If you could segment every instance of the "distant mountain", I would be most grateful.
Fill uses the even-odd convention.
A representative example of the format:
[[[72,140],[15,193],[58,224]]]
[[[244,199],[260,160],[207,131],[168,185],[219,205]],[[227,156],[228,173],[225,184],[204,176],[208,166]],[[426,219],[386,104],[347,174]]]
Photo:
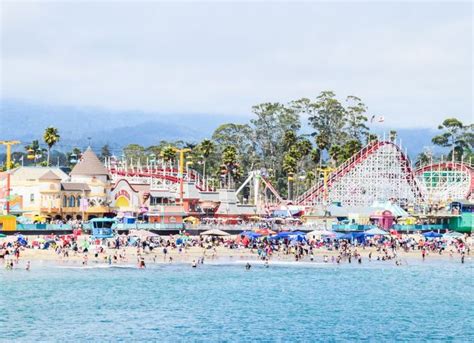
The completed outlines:
[[[210,114],[147,113],[139,111],[121,111],[111,112],[93,108],[77,108],[69,106],[52,106],[33,104],[12,100],[2,100],[0,104],[0,139],[18,139],[26,144],[35,139],[41,139],[44,129],[50,125],[58,128],[61,135],[61,141],[54,147],[60,150],[71,150],[73,146],[83,147],[88,144],[89,136],[94,147],[101,146],[107,143],[117,148],[130,143],[136,143],[144,145],[153,145],[162,140],[174,140],[197,141],[210,136],[216,127],[223,123],[236,120],[228,116],[218,116]]]
[[[59,129],[61,136],[61,140],[55,148],[62,151],[69,151],[75,146],[84,148],[88,143],[89,136],[93,147],[97,150],[105,144],[109,144],[113,150],[118,151],[124,146],[131,143],[135,143],[148,146],[158,143],[162,140],[181,140],[195,142],[212,135],[213,131],[221,124],[228,122],[246,122],[249,118],[241,117],[237,118],[223,115],[201,114],[183,114],[147,113],[139,111],[116,111],[112,112],[94,108],[79,108],[68,106],[51,106],[35,104],[12,100],[2,100],[0,104],[0,139],[17,139],[26,144],[35,139],[41,139],[45,127],[52,125]],[[427,147],[432,147],[431,138],[437,133],[435,129],[419,128],[411,129],[396,129],[411,158],[414,158]],[[308,125],[304,121],[303,131],[310,132]],[[379,129],[378,133],[382,135],[385,129]],[[440,148],[433,148],[434,152],[439,152]],[[390,129],[385,128],[387,135]]]

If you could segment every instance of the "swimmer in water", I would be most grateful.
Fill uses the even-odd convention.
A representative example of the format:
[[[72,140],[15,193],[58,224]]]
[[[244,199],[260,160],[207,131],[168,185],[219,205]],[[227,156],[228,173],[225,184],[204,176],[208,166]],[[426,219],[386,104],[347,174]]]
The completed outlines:
[[[193,260],[192,263],[192,267],[195,268],[197,267],[197,264],[195,260]]]
[[[246,267],[245,265],[246,270],[250,270],[251,266],[250,263],[247,262]]]
[[[265,269],[266,268],[269,268],[269,263],[267,259],[264,264]]]
[[[26,271],[28,271],[30,270],[30,261],[27,261],[26,268],[25,267]]]

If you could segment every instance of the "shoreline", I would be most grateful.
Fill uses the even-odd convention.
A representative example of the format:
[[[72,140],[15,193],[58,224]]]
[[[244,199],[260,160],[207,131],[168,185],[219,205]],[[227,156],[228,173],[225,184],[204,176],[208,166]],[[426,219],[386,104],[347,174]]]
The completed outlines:
[[[28,261],[33,264],[44,263],[59,266],[63,265],[94,266],[132,266],[137,267],[139,259],[143,258],[146,265],[170,265],[175,264],[190,265],[204,256],[204,264],[214,264],[218,265],[233,264],[242,264],[248,262],[256,264],[264,264],[263,260],[259,258],[258,254],[247,249],[230,249],[218,246],[215,253],[210,249],[205,249],[194,247],[189,248],[180,252],[171,248],[165,256],[160,248],[137,255],[137,248],[131,247],[117,249],[108,249],[103,253],[99,253],[96,259],[94,252],[72,254],[68,257],[59,256],[54,250],[25,249],[21,251],[19,261],[21,265],[25,265]],[[337,265],[333,259],[341,252],[322,249],[313,249],[314,260],[312,262],[309,255],[297,262],[292,254],[274,253],[269,259],[269,264],[283,264],[287,265],[310,264]],[[409,261],[424,262],[420,250],[406,252],[398,251],[397,257],[389,260],[377,260],[377,256],[382,256],[382,253],[377,253],[376,248],[357,249],[362,258],[362,264],[373,262],[378,262],[394,266],[397,259],[402,262]],[[449,251],[440,255],[436,253],[428,253],[424,261],[447,261],[461,264],[461,255],[455,251],[451,257]],[[111,263],[108,262],[108,257],[125,253],[125,258],[118,259]],[[465,263],[470,265],[473,261],[474,255],[466,255]],[[0,261],[4,262],[12,260],[16,261],[15,257],[11,255]],[[340,265],[349,264],[347,258],[343,258]],[[358,264],[354,257],[351,264]],[[87,263],[83,264],[85,257],[86,255]],[[324,256],[327,256],[327,262],[324,262]],[[367,257],[372,251],[372,258]],[[172,261],[168,260],[171,256]]]

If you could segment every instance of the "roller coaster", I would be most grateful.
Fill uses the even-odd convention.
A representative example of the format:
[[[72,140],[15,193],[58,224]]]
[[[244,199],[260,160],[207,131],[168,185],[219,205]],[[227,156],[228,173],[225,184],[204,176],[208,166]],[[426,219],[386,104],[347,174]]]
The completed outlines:
[[[406,153],[396,141],[380,140],[371,142],[331,172],[326,179],[320,181],[294,200],[284,200],[262,171],[251,171],[246,180],[236,191],[238,195],[246,186],[251,188],[251,202],[261,209],[283,204],[291,204],[299,206],[312,206],[325,203],[338,202],[345,206],[369,206],[375,201],[384,201],[389,200],[400,205],[413,205],[434,202],[446,202],[457,199],[469,199],[474,193],[474,169],[469,163],[453,162],[441,162],[414,169]],[[175,189],[181,179],[193,182],[199,191],[215,191],[199,173],[187,168],[182,177],[172,164],[161,160],[150,162],[143,166],[138,162],[114,161],[109,159],[106,163],[114,182],[125,177],[129,182],[150,184],[150,188],[160,188]]]

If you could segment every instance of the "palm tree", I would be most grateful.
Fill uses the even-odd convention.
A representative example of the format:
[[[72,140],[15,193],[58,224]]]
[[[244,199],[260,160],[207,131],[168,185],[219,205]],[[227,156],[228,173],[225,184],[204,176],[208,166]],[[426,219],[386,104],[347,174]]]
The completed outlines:
[[[161,157],[167,162],[174,162],[176,158],[176,150],[175,148],[171,146],[166,146],[161,152]]]
[[[238,174],[237,155],[237,149],[233,146],[226,146],[223,151],[222,154],[222,164],[226,167],[229,185],[230,188],[230,184],[233,176],[235,176]]]
[[[59,132],[58,134],[58,129],[53,127],[49,127],[45,129],[43,136],[44,143],[45,142],[46,143],[48,147],[47,154],[47,166],[51,165],[50,164],[50,156],[51,148],[59,141],[60,137]]]
[[[203,177],[205,180],[206,174],[206,162],[209,157],[213,152],[215,148],[214,142],[208,139],[204,139],[200,144],[199,146],[199,150],[201,153],[204,159],[203,164]]]

